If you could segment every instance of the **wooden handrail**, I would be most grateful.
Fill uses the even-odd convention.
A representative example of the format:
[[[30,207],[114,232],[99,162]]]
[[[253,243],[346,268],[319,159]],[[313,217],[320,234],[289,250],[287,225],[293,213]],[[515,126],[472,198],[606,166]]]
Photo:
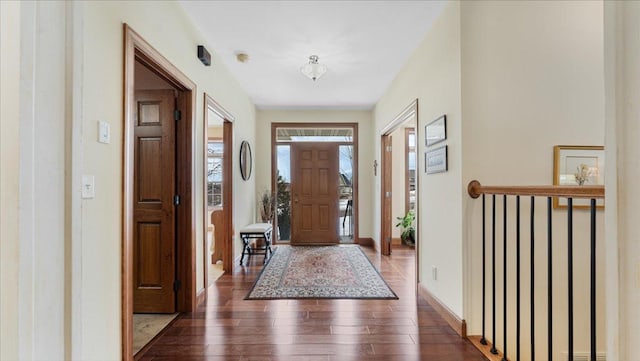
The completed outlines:
[[[473,180],[468,185],[468,193],[473,198],[477,198],[482,194],[496,194],[530,196],[560,197],[583,198],[594,198],[599,199],[605,197],[605,191],[604,186],[563,186],[557,185],[535,186],[482,186],[479,181]]]

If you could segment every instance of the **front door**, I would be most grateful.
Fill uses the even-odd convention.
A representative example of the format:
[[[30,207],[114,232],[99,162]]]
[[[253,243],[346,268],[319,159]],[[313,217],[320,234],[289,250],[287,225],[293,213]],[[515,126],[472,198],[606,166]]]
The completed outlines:
[[[309,143],[301,142],[291,144],[292,172],[292,180],[291,184],[292,190],[292,224],[291,243],[295,245],[312,244],[339,244],[338,229],[338,194],[339,170],[338,145],[333,143]]]
[[[134,156],[133,253],[133,261],[134,313],[175,313],[175,296],[173,288],[175,277],[175,218],[174,207],[175,181],[175,122],[174,118],[175,100],[174,90],[155,90],[151,91],[136,91],[135,96],[136,113],[134,131]]]

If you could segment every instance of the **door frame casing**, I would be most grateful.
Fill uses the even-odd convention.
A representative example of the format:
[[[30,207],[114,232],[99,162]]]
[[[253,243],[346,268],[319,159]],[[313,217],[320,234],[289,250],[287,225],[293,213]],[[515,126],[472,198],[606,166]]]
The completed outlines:
[[[271,124],[271,188],[274,193],[277,188],[275,176],[277,171],[277,155],[276,128],[281,127],[308,128],[353,128],[353,137],[352,141],[353,149],[353,178],[352,182],[353,190],[352,203],[354,217],[353,224],[353,238],[354,244],[360,244],[359,233],[358,178],[359,178],[358,159],[358,123],[311,123],[289,122],[277,122]],[[279,241],[274,237],[273,243],[275,244]],[[274,223],[277,228],[277,216]]]
[[[182,112],[182,119],[176,123],[176,189],[181,198],[181,205],[176,208],[176,255],[176,278],[181,281],[181,286],[176,295],[176,311],[187,312],[195,310],[196,305],[195,246],[195,205],[192,192],[195,187],[193,161],[195,141],[193,131],[196,97],[196,85],[130,27],[124,22],[123,27],[124,60],[123,83],[123,143],[122,196],[121,306],[122,336],[122,360],[133,360],[133,214],[133,179],[134,135],[133,129],[135,106],[134,69],[136,61],[140,61],[159,76],[173,85],[178,91],[177,106]]]
[[[409,120],[415,116],[416,125],[415,129],[416,143],[416,197],[415,220],[419,223],[419,217],[421,204],[420,199],[420,163],[419,159],[420,151],[420,136],[418,99],[415,99],[401,112],[381,130],[380,134],[381,154],[381,184],[380,237],[381,254],[386,254],[382,251],[385,250],[382,237],[388,230],[389,238],[391,234],[391,218],[389,212],[389,217],[384,216],[385,212],[383,208],[385,203],[385,188],[391,188],[385,179],[385,172],[391,172],[390,167],[384,163],[385,153],[385,137],[390,137],[391,133],[397,129]],[[419,253],[420,242],[418,242],[419,238],[420,227],[416,226],[416,240],[415,250],[418,255]],[[416,257],[416,282],[420,282],[419,277],[420,274],[419,269],[419,256]],[[391,245],[389,241],[388,249],[390,255]]]
[[[225,233],[225,237],[222,248],[223,257],[223,270],[230,273],[233,269],[233,171],[232,164],[234,144],[233,133],[233,124],[235,117],[212,98],[209,94],[204,93],[204,112],[203,131],[204,157],[203,170],[205,175],[208,168],[207,158],[208,126],[209,117],[207,112],[210,110],[217,114],[223,121],[223,196],[223,209]],[[208,276],[208,271],[210,266],[211,260],[208,253],[208,225],[210,221],[207,219],[208,215],[208,206],[206,198],[207,194],[207,182],[204,181],[203,191],[205,196],[203,201],[204,227],[203,253],[204,257],[204,292],[203,299],[207,300]]]
[[[390,134],[383,134],[381,138],[381,214],[380,253],[387,256],[391,254],[392,232],[391,233],[392,193],[392,157],[391,155],[392,139]]]

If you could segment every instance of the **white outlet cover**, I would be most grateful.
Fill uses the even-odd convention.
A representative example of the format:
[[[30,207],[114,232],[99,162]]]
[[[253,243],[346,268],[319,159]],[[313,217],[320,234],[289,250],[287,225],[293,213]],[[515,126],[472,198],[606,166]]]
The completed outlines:
[[[105,144],[109,144],[110,142],[110,125],[108,122],[104,121],[99,121],[98,124],[98,142]]]
[[[92,175],[83,175],[82,178],[82,198],[85,199],[91,199],[95,197],[95,191],[94,176]]]

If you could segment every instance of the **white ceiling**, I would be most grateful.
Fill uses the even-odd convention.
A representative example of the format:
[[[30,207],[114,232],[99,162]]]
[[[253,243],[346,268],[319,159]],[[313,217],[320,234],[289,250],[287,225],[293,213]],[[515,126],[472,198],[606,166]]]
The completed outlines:
[[[219,55],[226,66],[257,107],[263,109],[369,109],[378,101],[404,64],[425,36],[431,25],[444,8],[444,2],[438,1],[201,1],[180,0],[181,5],[205,37],[205,45]],[[314,54],[319,55],[319,63],[328,66],[328,72],[320,79],[314,82],[302,75],[298,69]],[[234,55],[238,52],[246,52],[251,59],[245,63],[239,63]],[[212,65],[214,72],[217,63]]]

